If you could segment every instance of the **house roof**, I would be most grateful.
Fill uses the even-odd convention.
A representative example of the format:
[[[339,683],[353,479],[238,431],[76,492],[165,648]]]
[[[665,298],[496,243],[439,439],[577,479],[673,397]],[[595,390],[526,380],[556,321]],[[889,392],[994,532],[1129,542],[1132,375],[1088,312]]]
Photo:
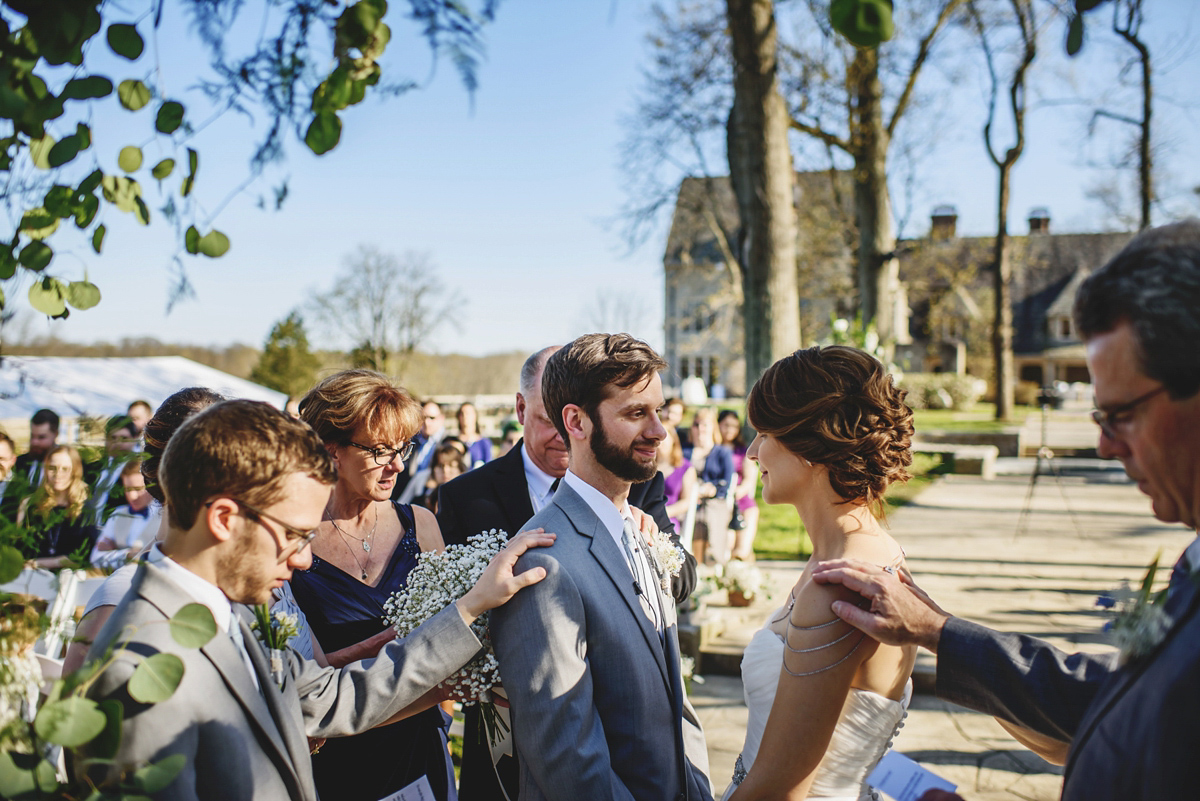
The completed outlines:
[[[115,358],[5,356],[0,364],[0,419],[29,418],[39,408],[51,408],[63,416],[107,416],[124,413],[131,402],[138,399],[148,401],[153,409],[179,389],[195,386],[207,387],[230,397],[264,401],[280,408],[287,399],[284,394],[180,356]]]

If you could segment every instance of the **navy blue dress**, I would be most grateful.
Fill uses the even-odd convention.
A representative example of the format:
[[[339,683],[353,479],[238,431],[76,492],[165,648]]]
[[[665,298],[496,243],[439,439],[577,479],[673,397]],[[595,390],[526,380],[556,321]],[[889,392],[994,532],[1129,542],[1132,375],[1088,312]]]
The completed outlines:
[[[376,801],[400,789],[426,775],[438,801],[455,801],[453,773],[446,745],[447,716],[436,706],[409,718],[350,737],[329,739],[311,759],[318,796],[324,799]],[[416,566],[419,549],[411,505],[392,503],[405,531],[376,587],[369,586],[315,555],[310,570],[294,572],[291,582],[293,593],[324,652],[330,653],[366,640],[386,628],[382,620],[384,603],[391,594],[405,587],[409,572]]]

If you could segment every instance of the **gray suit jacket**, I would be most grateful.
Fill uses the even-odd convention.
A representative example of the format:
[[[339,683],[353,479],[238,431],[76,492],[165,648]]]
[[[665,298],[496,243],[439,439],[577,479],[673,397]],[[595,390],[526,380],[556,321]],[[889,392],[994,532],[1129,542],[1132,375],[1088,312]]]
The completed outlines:
[[[1148,655],[1118,668],[1114,655],[1067,655],[1036,639],[999,633],[952,619],[943,633],[938,655],[938,695],[1071,742],[1063,784],[1063,801],[1129,801],[1196,797],[1200,779],[1197,757],[1200,753],[1200,588],[1193,579],[1173,594],[1165,609],[1176,620],[1161,644]]]
[[[200,650],[183,648],[173,641],[165,621],[193,599],[152,564],[142,563],[130,589],[96,639],[90,654],[97,655],[128,637],[127,651],[144,657],[161,651],[177,654],[186,664],[182,683],[169,700],[155,705],[142,705],[127,696],[126,682],[140,659],[119,655],[88,693],[92,698],[119,698],[125,706],[122,738],[117,760],[123,767],[179,753],[187,757],[187,767],[156,799],[280,799],[316,799],[306,738],[351,735],[375,726],[415,700],[471,659],[482,646],[452,606],[440,613],[404,639],[389,644],[376,660],[366,660],[341,669],[323,668],[288,649],[282,690],[271,679],[266,655],[248,625],[250,610],[236,606],[243,620],[241,630],[262,691],[256,690],[240,653],[230,636],[220,632]]]
[[[710,801],[711,797],[703,732],[682,688],[674,605],[669,597],[661,596],[666,619],[666,647],[639,604],[625,556],[594,513],[569,485],[561,486],[552,503],[531,519],[526,528],[542,527],[559,536],[552,546],[525,553],[518,562],[517,573],[540,565],[547,570],[547,579],[519,593],[512,601],[492,613],[491,630],[505,688],[511,700],[514,738],[521,759],[521,801],[617,799]]]

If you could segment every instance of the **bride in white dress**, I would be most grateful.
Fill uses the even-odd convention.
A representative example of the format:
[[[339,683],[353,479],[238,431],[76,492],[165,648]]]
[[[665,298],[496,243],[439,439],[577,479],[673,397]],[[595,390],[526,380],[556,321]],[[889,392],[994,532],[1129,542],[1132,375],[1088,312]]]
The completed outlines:
[[[903,720],[910,697],[915,647],[882,646],[834,616],[830,605],[837,600],[861,603],[861,597],[839,586],[813,584],[807,567],[782,607],[773,613],[747,646],[742,663],[745,700],[749,710],[746,741],[725,800],[822,798],[856,801],[875,797],[864,779],[886,751]],[[770,367],[754,387],[748,399],[749,424],[759,433],[746,456],[758,462],[765,503],[795,505],[815,548],[809,566],[820,560],[850,557],[878,564],[889,570],[905,570],[903,552],[880,523],[883,493],[891,482],[907,480],[911,459],[912,413],[883,367],[874,357],[853,348],[833,346],[799,351]]]

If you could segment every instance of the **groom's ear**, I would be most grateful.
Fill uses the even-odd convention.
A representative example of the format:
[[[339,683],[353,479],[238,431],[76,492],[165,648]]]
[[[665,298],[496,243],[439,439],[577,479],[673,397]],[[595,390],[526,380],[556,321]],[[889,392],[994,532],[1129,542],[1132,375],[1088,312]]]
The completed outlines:
[[[589,417],[580,406],[573,404],[567,404],[562,411],[563,422],[569,439],[573,440],[586,441],[590,435],[592,423]]]

